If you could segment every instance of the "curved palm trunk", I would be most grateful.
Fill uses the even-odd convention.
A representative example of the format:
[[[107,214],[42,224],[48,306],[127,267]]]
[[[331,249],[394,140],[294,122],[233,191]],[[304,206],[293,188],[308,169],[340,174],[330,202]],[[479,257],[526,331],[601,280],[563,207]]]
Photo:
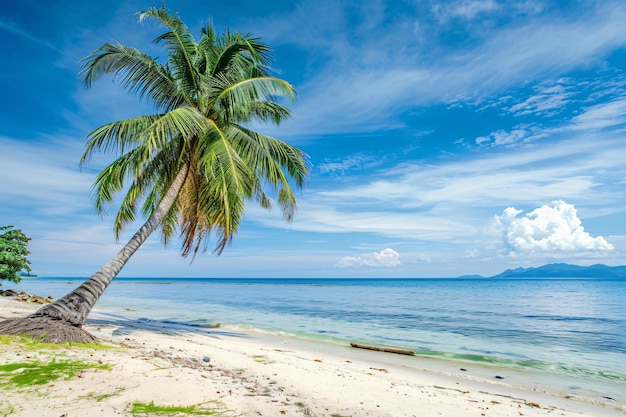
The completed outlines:
[[[90,278],[70,293],[52,303],[41,308],[28,318],[46,317],[51,319],[59,320],[76,327],[82,327],[88,315],[98,299],[136,251],[158,227],[173,204],[185,180],[189,167],[185,165],[179,172],[167,192],[145,224],[141,227],[115,257],[113,258]]]

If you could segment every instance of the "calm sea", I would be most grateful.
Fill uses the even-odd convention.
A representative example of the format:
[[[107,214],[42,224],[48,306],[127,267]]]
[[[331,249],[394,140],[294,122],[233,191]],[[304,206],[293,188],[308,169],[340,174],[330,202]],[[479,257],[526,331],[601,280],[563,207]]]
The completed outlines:
[[[413,349],[420,355],[469,366],[492,367],[493,372],[530,375],[528,379],[556,381],[564,390],[597,396],[626,405],[626,280],[582,279],[520,279],[514,280],[462,279],[141,279],[117,278],[95,307],[133,318],[145,318],[201,326],[214,322],[258,328],[266,331],[343,344],[351,341]],[[4,288],[11,288],[58,298],[82,282],[74,278],[38,278],[24,280],[18,285],[4,284]]]

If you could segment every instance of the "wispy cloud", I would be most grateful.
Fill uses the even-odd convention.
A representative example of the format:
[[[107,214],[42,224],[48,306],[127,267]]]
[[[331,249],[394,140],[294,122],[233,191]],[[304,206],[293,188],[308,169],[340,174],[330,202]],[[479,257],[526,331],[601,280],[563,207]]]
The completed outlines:
[[[559,113],[570,100],[573,94],[567,84],[568,79],[562,79],[554,83],[543,84],[535,88],[535,95],[528,98],[523,102],[512,105],[508,110],[517,116],[522,116],[531,114],[538,115],[544,115],[551,116]]]
[[[346,34],[337,28],[353,11],[344,7],[329,13],[329,18],[315,19],[315,28],[302,21],[327,12],[316,2],[309,2],[288,15],[277,16],[275,20],[264,22],[265,33],[271,33],[270,39],[287,43],[293,40],[299,47],[305,41],[311,58],[316,64],[316,70],[305,84],[299,86],[302,99],[294,108],[294,120],[286,126],[286,134],[312,134],[329,132],[366,131],[382,126],[402,128],[402,111],[412,107],[452,101],[471,102],[492,97],[512,86],[521,86],[531,82],[555,78],[580,67],[581,63],[598,64],[611,51],[626,44],[626,28],[623,24],[626,14],[626,6],[620,2],[608,2],[587,7],[587,14],[568,17],[545,15],[532,19],[520,18],[515,24],[491,29],[470,45],[463,45],[453,50],[421,42],[418,34],[403,24],[389,25],[372,32],[376,38],[361,34],[348,39],[340,37]],[[513,110],[540,112],[554,111],[568,99],[568,90],[546,89]],[[398,37],[406,40],[404,48],[397,49]],[[341,50],[325,49],[328,43]],[[389,32],[393,36],[378,36]],[[286,35],[298,32],[296,37]]]
[[[332,160],[327,160],[317,165],[318,170],[323,174],[330,173],[337,173],[342,174],[351,170],[358,170],[371,169],[381,165],[384,163],[384,156],[378,157],[374,155],[358,154],[354,154],[345,158]]]
[[[530,146],[512,153],[504,152],[492,152],[479,157],[463,160],[442,160],[439,164],[421,165],[409,165],[405,163],[384,173],[389,178],[374,178],[364,185],[344,190],[328,190],[319,193],[318,198],[340,196],[351,205],[357,200],[366,201],[383,201],[404,207],[447,202],[475,205],[495,205],[507,201],[541,201],[556,193],[568,198],[588,194],[590,199],[599,191],[595,187],[604,183],[603,174],[610,167],[620,172],[625,171],[618,155],[626,146],[619,137],[611,138],[603,137],[604,146],[600,148],[586,136],[575,139],[552,143],[539,148]],[[589,176],[592,171],[596,173],[594,177]],[[571,163],[562,164],[565,159]]]
[[[269,5],[262,15],[254,9],[215,22],[258,35],[277,49],[278,62],[300,93],[290,121],[280,127],[260,130],[299,144],[316,158],[310,182],[298,197],[299,211],[293,223],[285,223],[278,210],[269,213],[250,203],[246,208],[246,222],[230,250],[221,257],[203,256],[189,269],[174,246],[164,251],[156,238],[151,238],[124,271],[132,275],[159,274],[222,275],[316,276],[378,274],[414,276],[432,267],[434,277],[474,265],[492,263],[496,273],[516,255],[518,260],[547,259],[548,251],[525,249],[549,235],[556,246],[552,255],[576,260],[609,259],[622,262],[625,245],[623,220],[626,107],[626,77],[613,65],[618,57],[612,53],[626,46],[626,4],[614,0],[578,2],[575,8],[534,0],[469,0],[398,2],[389,0],[353,1],[300,0],[280,7]],[[162,30],[151,24],[137,25],[135,12],[145,7],[132,0],[115,5],[105,17],[78,26],[74,32],[50,40],[63,52],[51,64],[64,77],[62,101],[54,102],[48,137],[0,138],[2,217],[36,232],[32,244],[34,261],[41,260],[60,271],[73,269],[62,259],[70,252],[82,253],[73,274],[86,275],[120,249],[112,235],[109,218],[98,220],[88,198],[95,171],[113,156],[97,156],[83,172],[76,169],[85,133],[104,123],[154,111],[149,103],[140,103],[106,78],[84,91],[75,76],[79,60],[105,42],[116,40],[162,57],[167,54],[150,42]],[[182,16],[196,34],[202,20],[227,9],[181,4]],[[0,31],[20,37],[40,51],[52,47],[2,18]],[[613,250],[587,250],[589,239],[602,238]],[[584,243],[571,250],[558,250],[558,245],[578,239]],[[512,207],[497,231],[492,221],[508,207]],[[560,200],[575,208],[575,215],[550,203]],[[505,220],[512,237],[508,244],[502,239]],[[76,10],[75,21],[84,16]]]
[[[589,108],[583,113],[577,116],[573,120],[573,128],[577,130],[595,130],[620,126],[626,124],[626,97],[621,98],[611,102],[598,104]]]
[[[30,205],[41,214],[60,214],[89,206],[89,192],[93,177],[78,170],[78,162],[80,155],[80,149],[75,141],[66,141],[50,140],[44,143],[34,140],[30,142],[20,141],[0,137],[0,164],[3,168],[0,172],[0,181],[3,185],[0,198],[6,201],[12,200],[14,204],[21,202]]]
[[[513,203],[524,207],[534,206],[558,199],[570,201],[583,208],[588,217],[594,214],[594,207],[603,207],[601,215],[621,212],[623,192],[616,189],[615,178],[626,175],[621,156],[626,152],[626,145],[620,137],[603,137],[603,146],[599,147],[594,139],[585,135],[578,138],[545,144],[541,147],[528,146],[511,153],[495,151],[478,157],[443,160],[437,164],[422,165],[404,163],[361,180],[360,186],[352,181],[332,182],[332,187],[307,190],[300,199],[299,212],[293,224],[285,225],[279,217],[253,208],[247,211],[248,219],[273,227],[322,233],[341,233],[356,232],[417,241],[442,242],[458,242],[485,247],[494,237],[488,227],[494,214]]]
[[[51,49],[59,51],[59,48],[54,45],[50,42],[48,40],[42,39],[31,34],[24,30],[14,23],[10,22],[0,19],[0,29],[28,40],[44,46]]]
[[[524,142],[528,142],[549,136],[549,134],[545,132],[537,126],[523,125],[519,125],[508,131],[502,129],[492,132],[486,136],[481,136],[475,139],[475,143],[478,145],[503,146],[515,145]]]
[[[626,91],[621,87],[616,87],[610,92],[615,97],[605,96],[608,101],[597,104],[577,106],[577,114],[570,119],[557,119],[558,125],[545,123],[551,127],[546,127],[537,123],[533,125],[521,124],[508,131],[501,129],[475,139],[476,146],[502,146],[517,145],[545,138],[556,137],[567,134],[576,135],[583,131],[596,132],[603,129],[623,128],[626,123]],[[532,96],[522,103],[512,106],[506,109],[520,115],[532,113],[536,115],[553,106],[560,108],[566,104],[567,100],[563,96],[561,87],[549,89],[554,92],[560,97],[548,99],[549,105],[543,104],[540,109],[534,105],[546,98],[545,92]]]
[[[497,11],[503,7],[494,0],[462,0],[460,1],[452,1],[448,3],[437,3],[432,8],[433,13],[439,21],[439,22],[444,23],[450,20],[455,19],[471,20],[480,15]]]

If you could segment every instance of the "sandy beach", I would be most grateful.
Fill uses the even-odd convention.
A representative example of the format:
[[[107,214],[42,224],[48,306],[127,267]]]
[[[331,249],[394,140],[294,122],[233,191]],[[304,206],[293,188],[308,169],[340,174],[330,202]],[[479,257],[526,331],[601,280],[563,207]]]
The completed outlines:
[[[153,404],[158,407],[176,406],[181,408],[195,406],[196,412],[216,408],[224,416],[312,416],[321,417],[394,416],[622,416],[626,413],[622,404],[586,398],[579,398],[560,392],[540,392],[530,387],[516,386],[504,378],[490,377],[451,365],[439,366],[437,362],[408,356],[345,347],[222,327],[193,328],[175,327],[157,321],[125,319],[94,310],[86,329],[111,348],[101,349],[63,345],[57,348],[30,348],[18,342],[0,346],[0,365],[35,360],[43,362],[71,358],[94,364],[107,365],[107,369],[88,369],[69,379],[59,379],[45,385],[18,387],[4,384],[0,401],[0,416],[86,417],[91,416],[188,415],[192,414],[159,414],[141,411],[136,404]],[[35,310],[37,306],[0,296],[0,318],[21,316]]]

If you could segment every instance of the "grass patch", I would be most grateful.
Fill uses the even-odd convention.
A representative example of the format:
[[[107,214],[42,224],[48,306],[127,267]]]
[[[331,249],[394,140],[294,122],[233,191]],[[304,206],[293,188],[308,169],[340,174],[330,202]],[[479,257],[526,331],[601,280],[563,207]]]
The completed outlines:
[[[114,396],[117,395],[125,390],[125,388],[123,387],[121,388],[116,389],[116,391],[112,393],[103,394],[98,396],[95,396],[96,401],[99,402],[103,401],[103,400]]]
[[[255,355],[251,357],[253,358],[255,362],[263,364],[271,364],[275,363],[274,361],[269,359],[267,356],[263,355]]]
[[[14,412],[14,408],[11,406],[6,407],[6,409],[0,402],[0,416],[5,417],[6,417],[13,413]]]
[[[36,338],[26,335],[16,336],[0,335],[0,344],[10,346],[8,345],[18,344],[33,351],[45,349],[50,350],[56,350],[62,347],[75,347],[96,350],[105,350],[117,348],[118,347],[101,344],[96,342],[88,343],[64,343],[60,344],[56,343],[49,343],[41,342],[42,338]]]
[[[120,387],[114,390],[114,392],[110,393],[99,394],[95,392],[91,392],[85,395],[79,397],[79,399],[95,399],[97,403],[98,402],[102,402],[104,400],[115,396],[126,390],[126,388],[124,387]]]
[[[154,405],[154,402],[147,403],[136,402],[132,404],[131,414],[134,416],[168,416],[173,417],[196,416],[215,416],[219,417],[234,416],[233,412],[229,410],[224,410],[220,403],[214,402],[203,404],[192,405],[187,407],[181,406]]]
[[[54,359],[49,362],[43,362],[36,360],[28,362],[12,363],[0,365],[0,384],[22,387],[47,384],[55,380],[62,378],[66,380],[70,379],[88,369],[110,369],[110,365],[102,364],[93,364],[77,360],[59,360]]]

